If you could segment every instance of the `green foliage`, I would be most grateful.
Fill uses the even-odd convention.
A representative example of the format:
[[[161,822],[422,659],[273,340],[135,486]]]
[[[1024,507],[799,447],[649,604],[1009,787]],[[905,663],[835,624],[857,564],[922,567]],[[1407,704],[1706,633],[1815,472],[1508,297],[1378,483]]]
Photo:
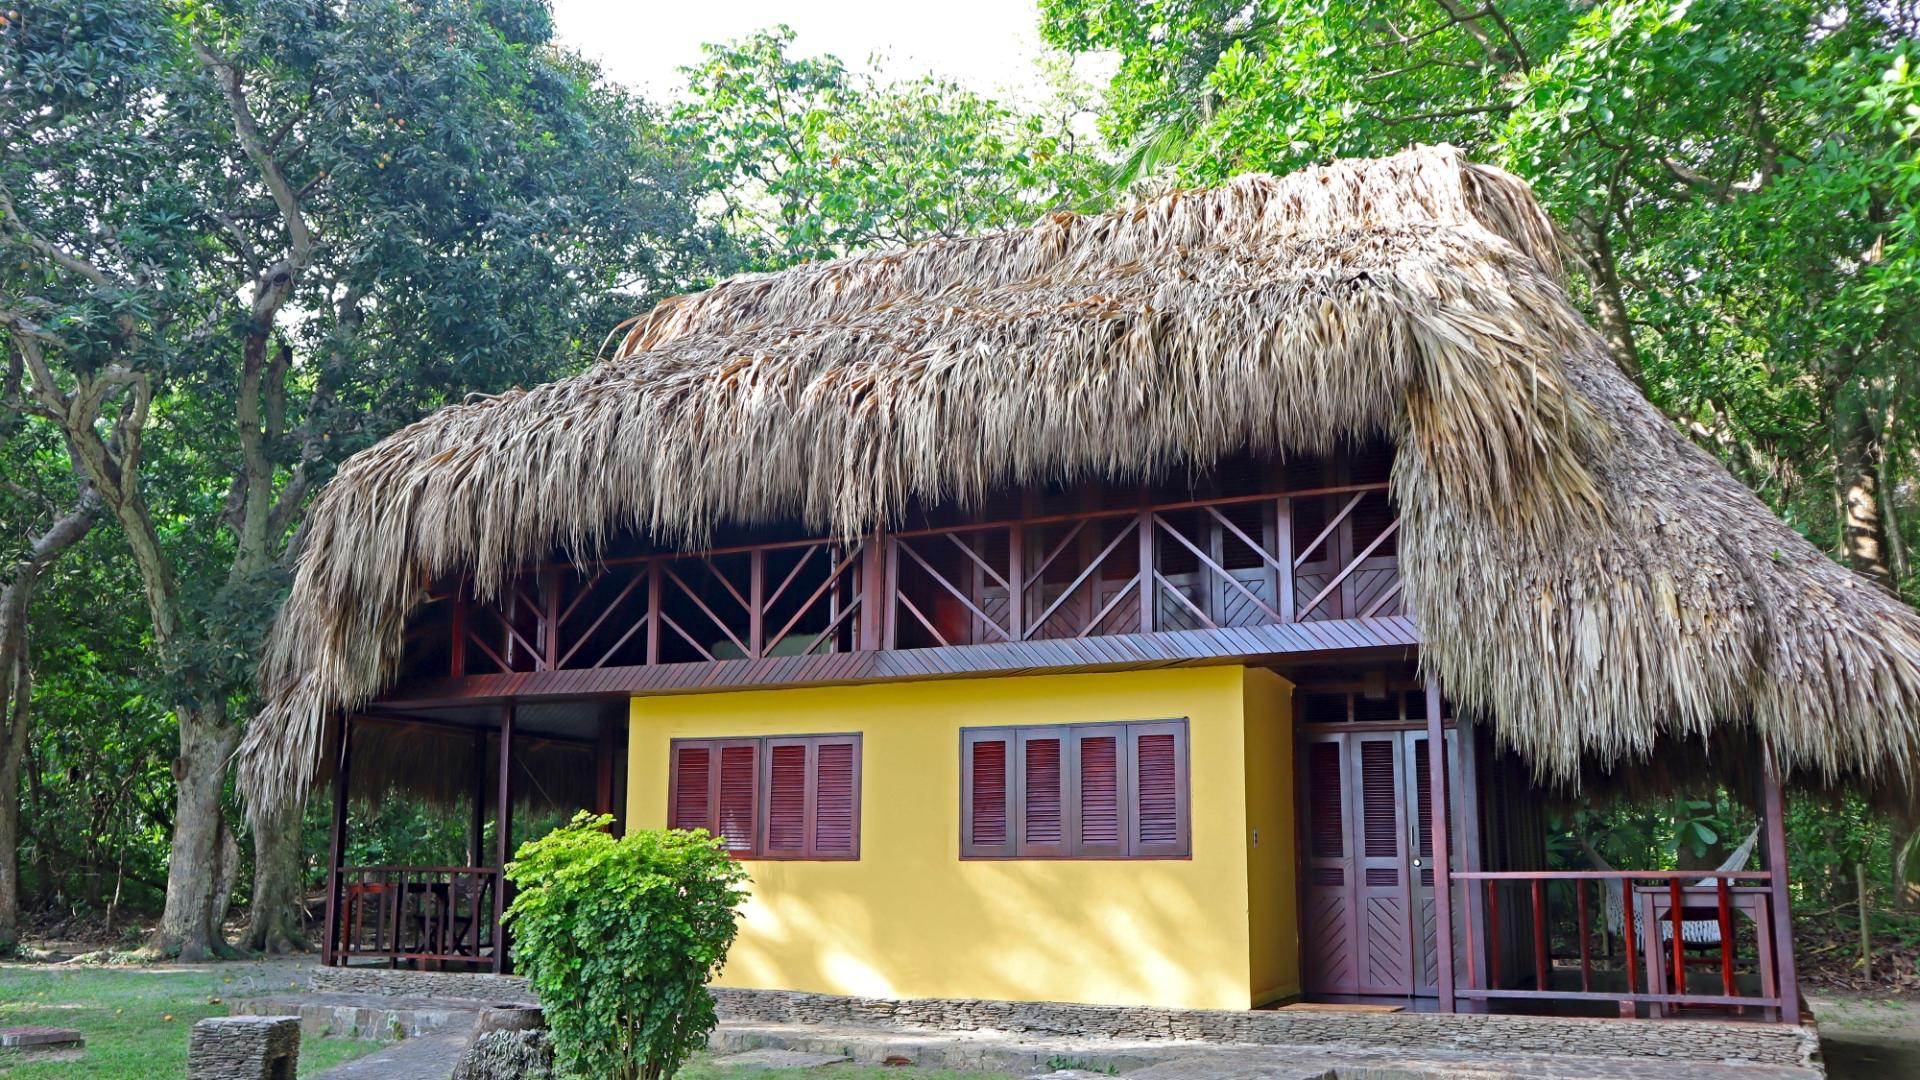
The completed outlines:
[[[1910,359],[1920,333],[1920,273],[1913,242],[1920,185],[1912,7],[1738,0],[1507,0],[1483,6],[1406,0],[1359,5],[1309,0],[1042,0],[1043,34],[1068,50],[1115,49],[1122,60],[1109,89],[1105,134],[1126,147],[1117,182],[1212,182],[1246,170],[1285,171],[1338,156],[1391,154],[1411,143],[1452,142],[1529,180],[1572,236],[1590,275],[1586,298],[1622,363],[1676,421],[1812,538],[1883,581],[1901,572],[1898,538],[1883,520],[1842,531],[1835,482],[1856,501],[1863,476],[1891,496],[1914,471],[1915,368]]]
[[[640,830],[617,839],[606,832],[612,818],[581,813],[567,826],[521,846],[506,873],[518,892],[507,915],[514,928],[514,959],[538,993],[554,1039],[561,1071],[616,1080],[660,1080],[673,1075],[692,1053],[703,1047],[717,1019],[705,983],[720,970],[736,932],[736,913],[748,875],[703,831]]]
[[[767,269],[884,245],[902,245],[929,238],[961,236],[1000,226],[1029,224],[1047,210],[1080,202],[1088,192],[1095,162],[1077,143],[1067,119],[1022,114],[960,86],[929,76],[893,81],[850,70],[836,57],[795,58],[788,55],[794,32],[784,26],[731,43],[706,46],[704,62],[686,70],[688,89],[673,118],[678,138],[703,156],[717,217],[738,247],[737,258],[746,268]]]

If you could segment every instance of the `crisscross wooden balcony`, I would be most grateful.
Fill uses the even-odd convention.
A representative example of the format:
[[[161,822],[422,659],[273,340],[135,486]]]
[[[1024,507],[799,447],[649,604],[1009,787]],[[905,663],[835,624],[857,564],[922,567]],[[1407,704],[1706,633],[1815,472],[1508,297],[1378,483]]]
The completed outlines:
[[[1161,501],[1142,490],[1123,504],[931,524],[847,540],[816,538],[720,546],[704,551],[612,555],[588,566],[555,562],[528,568],[498,597],[481,598],[465,581],[448,582],[415,628],[408,674],[394,699],[415,702],[535,695],[625,693],[1146,664],[1414,644],[1398,563],[1399,520],[1383,478],[1358,482]]]

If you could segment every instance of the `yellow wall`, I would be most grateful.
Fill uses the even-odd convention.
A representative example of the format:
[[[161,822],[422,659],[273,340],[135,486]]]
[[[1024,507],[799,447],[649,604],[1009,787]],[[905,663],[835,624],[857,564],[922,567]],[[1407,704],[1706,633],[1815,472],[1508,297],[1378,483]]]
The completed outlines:
[[[666,817],[669,742],[672,738],[862,732],[861,853],[857,862],[751,861],[752,895],[720,985],[891,997],[955,997],[1240,1009],[1298,986],[1294,942],[1290,772],[1267,765],[1286,756],[1285,681],[1236,666],[635,698],[632,704],[628,821],[638,827],[662,827]],[[1182,860],[964,860],[959,859],[959,732],[962,727],[1170,718],[1188,717],[1193,857]],[[1249,850],[1249,806],[1261,830],[1259,849]],[[1251,919],[1286,919],[1280,931],[1250,928]],[[1262,763],[1247,760],[1251,740]]]
[[[1299,995],[1301,991],[1295,867],[1295,808],[1291,696],[1291,684],[1264,669],[1248,669],[1244,686],[1245,762],[1249,848],[1248,888],[1252,1003],[1263,1004]]]

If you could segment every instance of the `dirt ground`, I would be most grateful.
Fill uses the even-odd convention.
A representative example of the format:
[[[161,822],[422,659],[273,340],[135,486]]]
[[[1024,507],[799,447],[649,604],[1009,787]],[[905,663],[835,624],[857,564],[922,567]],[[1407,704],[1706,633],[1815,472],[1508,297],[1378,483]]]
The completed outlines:
[[[1824,994],[1810,997],[1820,1027],[1823,1055],[1831,1080],[1891,1080],[1908,1077],[1920,1077],[1920,999]]]

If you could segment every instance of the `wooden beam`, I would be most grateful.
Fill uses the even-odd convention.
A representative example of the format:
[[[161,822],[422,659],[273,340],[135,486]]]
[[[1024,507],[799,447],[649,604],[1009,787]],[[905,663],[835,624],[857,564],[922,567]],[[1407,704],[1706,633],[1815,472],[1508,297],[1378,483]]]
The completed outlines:
[[[486,858],[484,832],[487,779],[486,774],[487,734],[483,729],[475,729],[472,736],[470,771],[471,782],[469,828],[468,866],[483,866]]]
[[[512,854],[511,837],[516,704],[510,701],[501,708],[498,733],[499,756],[495,815],[496,843],[495,867],[499,872],[495,901],[492,970],[497,974],[508,972],[506,929],[502,917],[510,901],[510,892],[504,869]]]
[[[612,814],[614,809],[614,779],[615,757],[617,753],[617,732],[616,721],[609,716],[600,721],[596,750],[596,788],[594,812],[598,814]]]
[[[1410,616],[1399,615],[1370,619],[1328,620],[1243,627],[1002,642],[786,658],[776,667],[752,660],[691,661],[582,670],[471,676],[465,679],[413,679],[398,684],[379,704],[386,709],[426,709],[538,699],[581,699],[729,689],[756,689],[1084,670],[1127,670],[1176,664],[1268,662],[1279,659],[1402,662],[1406,649],[1420,642]],[[889,593],[895,605],[905,606],[896,590]],[[892,633],[899,620],[887,619],[885,629]]]
[[[1762,745],[1763,810],[1767,868],[1770,874],[1772,934],[1774,947],[1778,955],[1774,970],[1779,984],[1777,993],[1781,1003],[1779,1021],[1799,1024],[1801,1012],[1796,959],[1794,953],[1787,868],[1788,863],[1783,779],[1771,749]]]
[[[1452,879],[1449,840],[1451,822],[1447,814],[1449,778],[1446,762],[1441,688],[1437,675],[1429,673],[1426,679],[1427,747],[1429,758],[1429,793],[1434,883],[1433,900],[1436,918],[1436,979],[1439,1011],[1451,1013],[1456,1009],[1453,960]]]
[[[347,812],[351,758],[351,731],[354,717],[343,713],[340,717],[340,732],[335,771],[325,911],[326,925],[323,935],[323,965],[332,966],[341,959],[338,937],[340,925],[340,872],[345,850],[347,826]]]

